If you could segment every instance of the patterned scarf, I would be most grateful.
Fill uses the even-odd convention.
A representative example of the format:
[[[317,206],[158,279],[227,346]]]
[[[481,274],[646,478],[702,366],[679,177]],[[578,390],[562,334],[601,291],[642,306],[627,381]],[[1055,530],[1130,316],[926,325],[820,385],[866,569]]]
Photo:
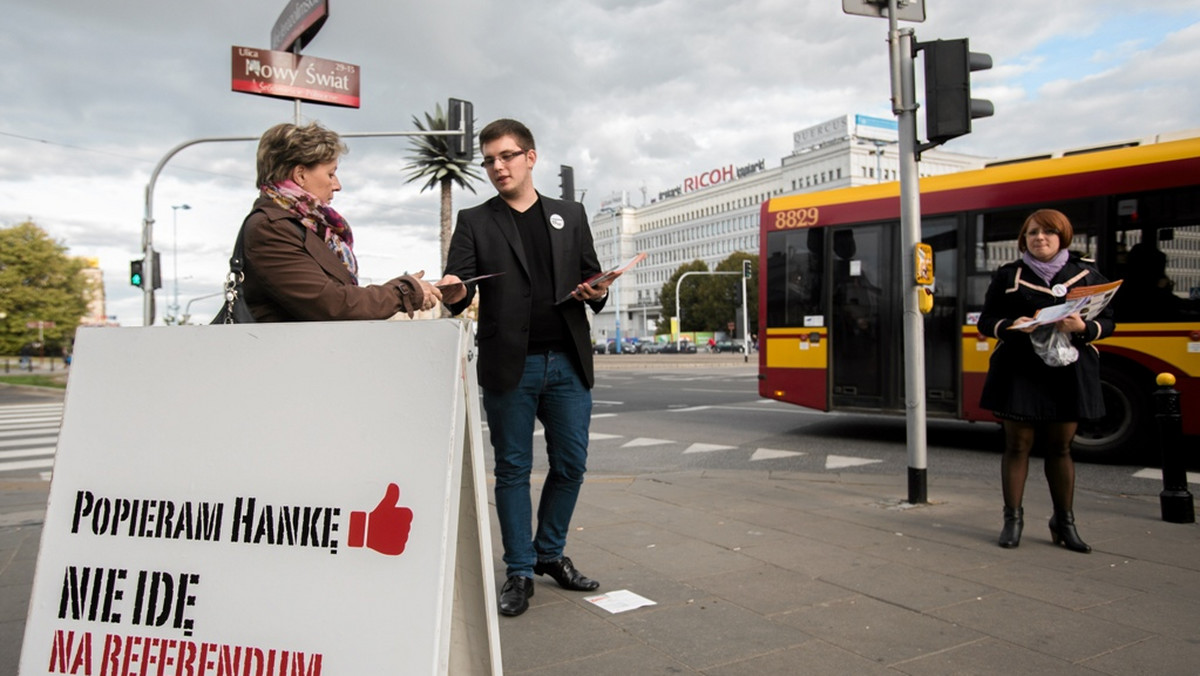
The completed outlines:
[[[344,218],[328,205],[322,203],[290,179],[273,184],[266,184],[260,188],[262,195],[271,198],[276,204],[292,213],[308,229],[315,233],[320,233],[320,226],[324,225],[324,240],[350,273],[354,284],[358,284],[357,272],[358,268],[357,261],[352,249],[353,239],[351,228]]]
[[[1069,257],[1069,250],[1063,249],[1048,261],[1044,261],[1039,260],[1033,256],[1027,251],[1023,254],[1022,259],[1045,283],[1049,284],[1057,273],[1064,267]]]

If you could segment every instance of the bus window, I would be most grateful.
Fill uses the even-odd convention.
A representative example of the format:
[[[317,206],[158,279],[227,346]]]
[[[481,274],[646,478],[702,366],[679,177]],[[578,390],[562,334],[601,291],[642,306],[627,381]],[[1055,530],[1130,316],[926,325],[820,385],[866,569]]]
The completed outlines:
[[[770,327],[786,327],[824,326],[823,286],[824,268],[823,264],[825,233],[824,229],[812,228],[798,230],[768,238],[767,266],[768,284],[767,309]]]
[[[1118,222],[1113,245],[1116,254],[1112,266],[1112,278],[1125,280],[1114,302],[1116,322],[1164,322],[1197,321],[1200,317],[1200,199],[1193,190],[1170,190],[1116,197],[1113,203]]]

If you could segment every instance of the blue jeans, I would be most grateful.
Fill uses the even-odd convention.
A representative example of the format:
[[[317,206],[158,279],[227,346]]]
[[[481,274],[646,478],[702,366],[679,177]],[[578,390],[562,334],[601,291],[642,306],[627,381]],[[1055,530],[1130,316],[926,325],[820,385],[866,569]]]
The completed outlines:
[[[553,561],[562,556],[571,519],[586,469],[588,434],[592,405],[591,391],[585,386],[569,356],[559,352],[526,356],[523,375],[517,387],[510,391],[483,390],[483,398],[495,459],[495,496],[508,576],[519,575],[532,578],[535,561]],[[533,435],[535,418],[544,425],[549,467],[538,506],[536,536],[532,532],[530,475],[533,463]]]

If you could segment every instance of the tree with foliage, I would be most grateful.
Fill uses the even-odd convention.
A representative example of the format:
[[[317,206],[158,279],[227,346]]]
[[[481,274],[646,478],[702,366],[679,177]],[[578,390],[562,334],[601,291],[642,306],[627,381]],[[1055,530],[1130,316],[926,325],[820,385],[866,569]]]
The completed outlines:
[[[27,322],[53,322],[54,326],[41,329],[47,354],[58,353],[64,345],[68,344],[87,309],[86,281],[82,272],[85,267],[85,261],[65,255],[68,247],[51,239],[48,234],[32,222],[23,222],[11,227],[0,228],[0,354],[17,354],[22,346],[38,341],[38,330],[27,328]]]
[[[680,332],[703,330],[707,328],[701,324],[697,310],[701,294],[699,282],[706,276],[691,275],[679,286]],[[676,314],[676,285],[685,272],[708,272],[708,266],[699,259],[681,265],[664,284],[659,294],[662,305],[660,312],[663,320],[659,322],[659,332],[670,333],[670,318]]]
[[[691,275],[680,286],[680,331],[724,331],[729,323],[741,317],[741,275]],[[713,272],[742,272],[742,260],[751,260],[751,279],[747,280],[747,293],[749,297],[749,317],[752,333],[756,332],[757,318],[757,258],[751,254],[739,251],[718,263]],[[679,266],[659,292],[662,305],[661,316],[668,319],[660,323],[660,332],[665,333],[670,331],[669,318],[675,315],[675,294],[677,281],[687,272],[709,272],[707,265],[701,259]]]
[[[714,271],[739,273],[735,275],[723,275],[710,277],[713,292],[715,316],[711,316],[709,320],[714,330],[724,330],[729,322],[741,323],[742,307],[742,281],[743,261],[749,260],[751,276],[746,281],[746,293],[748,297],[748,308],[749,334],[757,333],[758,299],[758,263],[757,256],[740,251],[736,251],[716,266]]]
[[[455,184],[475,192],[471,182],[483,179],[469,161],[455,157],[452,151],[450,137],[421,135],[412,137],[411,144],[415,154],[409,157],[411,163],[403,169],[410,172],[406,182],[426,180],[420,192],[440,186],[441,190],[440,221],[440,240],[441,270],[445,269],[451,236],[452,204],[452,188]],[[449,121],[438,103],[432,116],[426,112],[424,125],[415,115],[412,121],[419,131],[449,131]]]

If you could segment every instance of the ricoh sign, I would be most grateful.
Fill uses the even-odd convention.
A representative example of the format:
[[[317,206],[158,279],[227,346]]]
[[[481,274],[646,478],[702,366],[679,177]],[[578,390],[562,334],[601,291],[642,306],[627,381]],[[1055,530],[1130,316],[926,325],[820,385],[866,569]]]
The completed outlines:
[[[682,185],[659,193],[658,199],[662,200],[716,185],[765,170],[765,160],[761,159],[755,162],[738,167],[731,165],[720,167],[686,178]]]

